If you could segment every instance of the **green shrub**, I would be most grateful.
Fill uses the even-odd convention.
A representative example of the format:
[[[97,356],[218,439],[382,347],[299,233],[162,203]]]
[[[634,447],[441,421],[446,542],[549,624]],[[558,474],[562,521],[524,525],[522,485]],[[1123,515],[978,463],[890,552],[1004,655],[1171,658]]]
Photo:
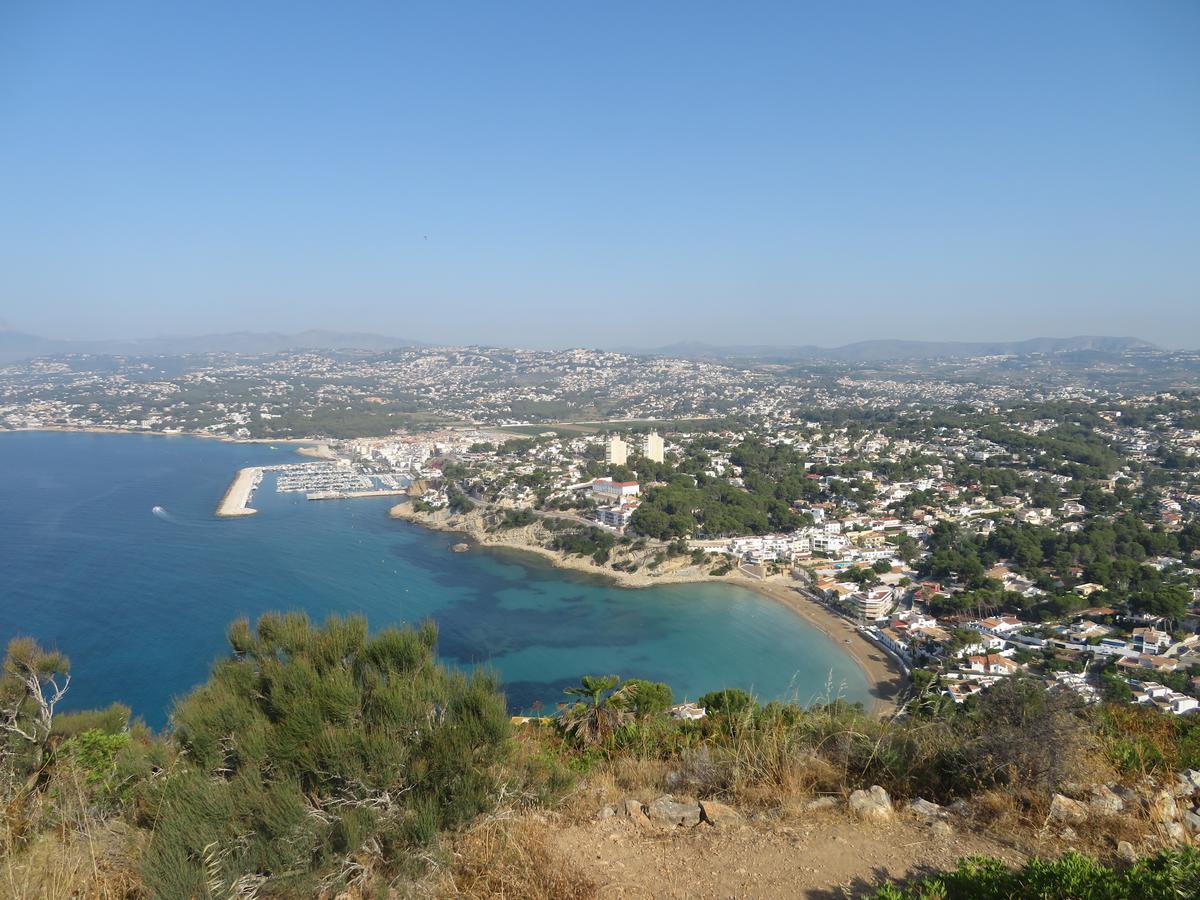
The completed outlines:
[[[711,715],[726,715],[736,717],[741,717],[753,709],[757,709],[757,704],[753,697],[744,690],[730,688],[706,693],[699,698],[697,705],[701,706]]]
[[[114,703],[104,710],[91,710],[59,714],[54,718],[52,732],[54,736],[68,739],[88,731],[96,730],[106,734],[120,734],[128,729],[132,713],[129,707],[119,703]]]
[[[875,893],[876,900],[1014,900],[1019,897],[1034,900],[1162,900],[1200,897],[1200,852],[1193,847],[1177,850],[1163,851],[1122,871],[1113,870],[1086,856],[1071,852],[1056,860],[1030,859],[1021,869],[1011,870],[1001,861],[986,857],[972,857],[962,860],[955,870],[919,880],[906,886],[886,885]]]
[[[58,749],[58,757],[66,759],[71,759],[83,770],[86,782],[91,785],[102,783],[113,775],[117,754],[131,743],[131,739],[128,733],[109,734],[99,729],[91,729],[81,733],[65,742]]]
[[[505,509],[502,518],[497,524],[498,529],[508,529],[528,526],[536,522],[538,518],[533,511],[526,509]]]
[[[509,748],[509,724],[504,700],[492,675],[449,672],[435,660],[436,628],[427,624],[418,630],[389,628],[371,637],[362,617],[332,618],[316,629],[304,614],[263,615],[253,633],[246,619],[234,623],[228,635],[234,654],[216,666],[210,680],[178,703],[172,715],[175,741],[182,752],[183,767],[148,795],[148,815],[156,823],[142,870],[147,884],[156,896],[208,897],[232,892],[240,877],[261,880],[272,895],[310,895],[323,877],[325,887],[338,887],[337,870],[346,856],[365,848],[397,872],[411,866],[415,848],[433,843],[439,831],[460,825],[495,803],[495,768]]]
[[[636,716],[640,718],[664,714],[671,706],[673,702],[673,694],[669,685],[659,682],[655,682],[638,679],[628,679],[625,684],[635,686],[632,701],[632,707]]]

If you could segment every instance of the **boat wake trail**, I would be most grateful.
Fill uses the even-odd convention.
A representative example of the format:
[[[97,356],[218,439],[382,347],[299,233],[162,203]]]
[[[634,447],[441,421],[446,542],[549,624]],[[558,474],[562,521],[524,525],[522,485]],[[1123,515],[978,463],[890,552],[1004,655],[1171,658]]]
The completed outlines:
[[[187,527],[204,527],[199,523],[181,520],[167,511],[164,507],[155,504],[151,511],[154,516],[172,524]]]

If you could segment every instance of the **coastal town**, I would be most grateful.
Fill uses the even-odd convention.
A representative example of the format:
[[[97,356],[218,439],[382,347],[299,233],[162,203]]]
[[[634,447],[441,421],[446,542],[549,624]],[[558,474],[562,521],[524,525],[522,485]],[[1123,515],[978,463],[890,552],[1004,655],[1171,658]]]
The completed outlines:
[[[466,3],[7,3],[0,17],[3,213],[0,217],[0,900],[1200,900],[1200,0],[1141,3]]]
[[[46,356],[0,364],[0,429],[61,428],[200,434],[233,439],[356,438],[458,425],[513,426],[568,422],[744,420],[767,427],[805,421],[818,412],[870,418],[884,411],[960,408],[984,412],[1022,403],[1086,402],[1200,388],[1200,352],[1134,349],[1105,353],[1086,351],[1027,355],[853,361],[799,357],[645,354],[589,349],[545,351],[466,347],[440,348],[419,347],[380,352],[302,351],[256,355],[213,353],[176,356]]]
[[[962,704],[1007,676],[1028,673],[1089,703],[1114,698],[1184,716],[1200,708],[1200,417],[1192,388],[1154,389],[1164,368],[1177,381],[1187,355],[1128,352],[1102,363],[1073,364],[1071,357],[1026,359],[1015,376],[1002,358],[782,367],[761,361],[676,358],[587,350],[550,352],[460,348],[413,348],[383,353],[289,353],[255,358],[35,359],[0,370],[0,421],[6,427],[205,434],[230,440],[299,440],[308,461],[240,470],[216,509],[222,518],[254,514],[254,493],[265,488],[323,501],[392,496],[394,517],[541,554],[560,564],[608,576],[628,585],[723,579],[769,594],[822,625],[886,690],[888,701]],[[1142,372],[1132,389],[1110,377],[1117,364]],[[1037,372],[1042,387],[1031,394],[1028,373]]]
[[[1092,703],[1105,699],[1156,707],[1171,716],[1200,710],[1200,485],[1196,472],[1200,419],[1188,398],[1166,395],[1020,406],[979,413],[907,413],[875,427],[836,416],[789,424],[772,419],[755,425],[612,423],[605,425],[469,426],[322,443],[317,450],[329,460],[278,466],[278,490],[304,490],[310,500],[396,495],[393,516],[468,535],[478,543],[537,551],[562,565],[606,575],[631,586],[678,581],[725,580],[759,590],[822,623],[878,681],[900,673],[912,702],[961,704],[1007,677],[1027,673]]]

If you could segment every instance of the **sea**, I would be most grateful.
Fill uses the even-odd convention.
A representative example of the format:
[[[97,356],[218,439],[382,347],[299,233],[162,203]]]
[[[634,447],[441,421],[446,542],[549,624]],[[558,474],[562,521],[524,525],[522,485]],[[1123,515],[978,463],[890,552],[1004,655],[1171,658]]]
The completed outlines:
[[[818,702],[834,697],[870,703],[868,680],[837,643],[781,605],[743,588],[715,583],[624,589],[601,577],[562,570],[534,554],[478,549],[453,554],[458,538],[387,517],[391,498],[309,501],[301,494],[279,494],[269,473],[252,499],[257,516],[216,519],[214,509],[238,467],[304,461],[291,445],[229,443],[197,437],[47,432],[0,432],[0,641],[27,634],[70,657],[72,681],[62,709],[96,708],[119,700],[156,730],[168,725],[172,702],[205,680],[214,661],[229,652],[226,631],[233,620],[279,610],[303,610],[318,622],[331,615],[364,614],[372,629],[433,619],[439,627],[439,655],[449,666],[490,666],[500,673],[512,711],[553,710],[583,674],[610,674],[666,681],[680,702],[726,686],[750,690],[760,698]]]

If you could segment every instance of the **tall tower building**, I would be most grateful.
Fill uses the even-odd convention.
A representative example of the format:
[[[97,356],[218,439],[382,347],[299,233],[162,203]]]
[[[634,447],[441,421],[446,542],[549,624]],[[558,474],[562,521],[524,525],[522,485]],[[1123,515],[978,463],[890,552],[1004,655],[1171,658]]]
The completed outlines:
[[[642,455],[647,459],[661,464],[664,460],[664,444],[662,438],[658,435],[656,431],[651,430],[644,438],[643,449]]]
[[[613,465],[625,465],[628,457],[628,444],[618,436],[613,436],[608,441],[606,447],[606,463]]]

